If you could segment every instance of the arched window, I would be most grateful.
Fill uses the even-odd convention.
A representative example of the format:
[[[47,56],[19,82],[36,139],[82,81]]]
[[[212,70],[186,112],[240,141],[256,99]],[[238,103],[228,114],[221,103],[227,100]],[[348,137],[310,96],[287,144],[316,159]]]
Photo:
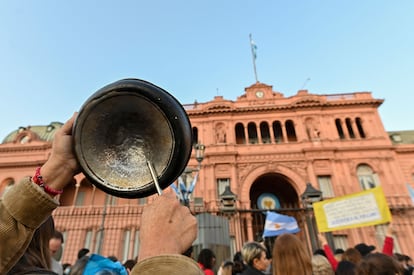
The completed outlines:
[[[350,138],[354,139],[355,137],[355,135],[352,127],[352,123],[350,118],[346,118],[346,125],[348,132]]]
[[[342,123],[340,119],[336,119],[335,122],[335,123],[340,140],[341,139],[345,139],[345,137],[344,132],[342,127]]]
[[[271,143],[270,133],[269,128],[269,126],[267,122],[261,122],[260,125],[260,130],[262,141],[264,144],[268,144]]]
[[[357,166],[357,174],[360,185],[363,190],[365,190],[373,188],[379,185],[379,181],[378,177],[373,171],[371,167],[365,164],[362,164]]]
[[[287,120],[285,123],[286,130],[287,136],[289,142],[296,141],[297,141],[296,133],[295,131],[294,124],[292,120]]]
[[[281,143],[285,140],[283,140],[283,136],[282,129],[280,121],[274,121],[273,124],[273,133],[276,143]]]
[[[257,144],[258,142],[257,128],[255,123],[254,122],[250,122],[248,125],[248,133],[249,143],[252,144]]]
[[[193,145],[198,144],[198,129],[197,127],[193,127],[192,130],[192,141]]]
[[[361,138],[365,138],[366,136],[362,126],[362,123],[361,118],[357,117],[356,119],[356,123],[358,131],[359,134]]]
[[[242,123],[237,123],[235,127],[236,143],[237,144],[246,144],[246,139],[244,129],[244,127]]]

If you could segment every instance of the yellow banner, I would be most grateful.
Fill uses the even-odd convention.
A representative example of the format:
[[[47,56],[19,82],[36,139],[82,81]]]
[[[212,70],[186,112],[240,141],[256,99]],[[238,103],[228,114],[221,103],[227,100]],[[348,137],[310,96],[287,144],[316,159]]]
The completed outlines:
[[[386,223],[391,221],[391,214],[381,187],[376,187],[365,191],[344,196],[315,203],[313,205],[315,216],[319,232],[327,232],[344,229],[368,226]]]

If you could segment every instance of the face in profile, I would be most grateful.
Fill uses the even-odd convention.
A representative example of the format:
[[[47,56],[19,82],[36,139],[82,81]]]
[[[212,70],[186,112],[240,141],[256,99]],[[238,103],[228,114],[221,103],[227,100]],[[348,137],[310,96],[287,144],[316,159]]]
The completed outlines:
[[[255,258],[253,261],[253,266],[257,269],[261,271],[266,271],[270,263],[270,261],[266,256],[266,252],[264,251],[262,251],[260,257],[261,258]]]
[[[60,248],[62,244],[60,239],[53,238],[49,240],[49,246],[50,252],[52,256],[58,251],[59,251]]]

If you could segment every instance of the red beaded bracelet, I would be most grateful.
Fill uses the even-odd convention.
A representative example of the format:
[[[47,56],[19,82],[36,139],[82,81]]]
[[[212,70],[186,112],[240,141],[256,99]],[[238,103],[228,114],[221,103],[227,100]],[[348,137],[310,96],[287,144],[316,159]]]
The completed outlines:
[[[36,184],[43,188],[46,193],[52,196],[55,196],[63,193],[63,190],[57,190],[53,189],[45,184],[41,175],[40,174],[41,167],[38,167],[35,172],[35,174],[32,178],[32,181]]]

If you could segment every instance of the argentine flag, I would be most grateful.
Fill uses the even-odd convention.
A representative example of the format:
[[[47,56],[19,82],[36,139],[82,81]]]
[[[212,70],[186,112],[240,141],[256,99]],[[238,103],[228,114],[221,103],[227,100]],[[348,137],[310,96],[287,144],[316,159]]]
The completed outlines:
[[[266,219],[264,228],[263,237],[268,237],[277,236],[286,233],[296,233],[300,231],[296,219],[293,217],[276,213],[277,212],[272,212],[268,211],[266,214]]]

